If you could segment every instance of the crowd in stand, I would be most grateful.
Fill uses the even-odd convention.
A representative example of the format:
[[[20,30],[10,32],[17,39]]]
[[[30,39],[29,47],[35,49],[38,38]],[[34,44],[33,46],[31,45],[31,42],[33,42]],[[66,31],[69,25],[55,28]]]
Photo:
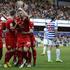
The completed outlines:
[[[58,42],[58,44],[59,46],[68,47],[70,46],[70,36],[59,36],[57,40]],[[36,42],[37,47],[41,47],[43,43],[43,39],[42,36],[38,36],[37,34],[36,39],[37,44]]]
[[[42,1],[38,0],[39,1],[35,0],[22,0],[26,3],[23,5],[23,7],[28,14],[33,18],[47,18],[47,19],[51,18],[51,16],[55,15],[57,19],[61,19],[61,20],[65,19],[66,20],[70,19],[70,8],[65,6],[57,6],[53,5],[49,2],[45,0],[40,0]],[[8,14],[8,11],[15,8],[16,9],[17,9],[16,4],[16,2],[9,1],[11,2],[0,3],[0,12],[2,12],[6,14]]]

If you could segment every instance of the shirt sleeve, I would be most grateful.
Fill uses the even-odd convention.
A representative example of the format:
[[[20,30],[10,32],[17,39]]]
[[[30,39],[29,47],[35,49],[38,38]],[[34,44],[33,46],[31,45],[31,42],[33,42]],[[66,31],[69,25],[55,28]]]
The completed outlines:
[[[58,24],[56,20],[55,22],[55,28],[57,31],[58,28]]]

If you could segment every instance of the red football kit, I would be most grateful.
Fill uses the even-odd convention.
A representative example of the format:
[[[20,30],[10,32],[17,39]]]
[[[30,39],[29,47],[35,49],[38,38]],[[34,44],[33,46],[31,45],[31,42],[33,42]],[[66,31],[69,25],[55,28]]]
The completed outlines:
[[[20,20],[23,22],[19,23],[20,28],[18,29],[17,38],[17,43],[18,47],[30,47],[31,43],[30,42],[30,38],[28,33],[25,34],[24,32],[29,32],[29,21],[27,17],[25,20]]]
[[[6,23],[6,27],[7,31],[5,36],[5,40],[7,49],[15,48],[16,46],[16,40],[15,29],[11,29],[11,24],[13,23],[13,19],[9,18]],[[10,48],[7,47],[10,46]]]

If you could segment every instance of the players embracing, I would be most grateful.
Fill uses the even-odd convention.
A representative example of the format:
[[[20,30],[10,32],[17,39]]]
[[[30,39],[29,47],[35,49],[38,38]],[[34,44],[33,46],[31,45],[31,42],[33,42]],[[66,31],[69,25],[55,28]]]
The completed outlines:
[[[18,64],[20,65],[19,68],[21,68],[25,65],[24,64],[26,60],[27,66],[27,67],[31,67],[31,55],[32,57],[31,53],[30,48],[32,49],[33,59],[33,64],[35,67],[36,63],[36,53],[35,42],[35,38],[33,32],[33,28],[34,28],[33,24],[30,20],[28,15],[27,14],[23,9],[19,8],[19,15],[17,16],[19,16],[21,20],[20,19],[20,23],[17,22],[17,27],[16,25],[17,31],[17,40],[18,54]],[[25,61],[23,61],[23,57],[25,60]]]
[[[34,26],[33,22],[31,22],[28,14],[27,14],[21,7],[17,9],[17,11],[14,10],[10,11],[10,13],[8,17],[6,15],[2,14],[2,16],[6,19],[4,27],[3,31],[4,29],[5,33],[5,37],[6,49],[7,49],[5,55],[4,64],[4,68],[7,68],[13,66],[10,64],[10,60],[13,56],[14,60],[13,58],[13,63],[20,68],[22,68],[25,64],[26,62],[27,67],[31,67],[32,63],[31,61],[33,56],[33,66],[37,65],[36,64],[36,53],[37,55],[36,51],[36,47],[35,46],[36,42],[33,32]],[[1,42],[0,40],[1,44],[0,43],[1,47],[2,49],[2,44],[3,46],[2,41],[2,36],[1,38]],[[2,52],[1,55],[2,57]]]
[[[7,50],[5,54],[5,58],[4,65],[5,68],[10,67],[11,67],[11,66],[10,62],[9,62],[13,55],[14,59],[15,63],[16,61],[15,66],[19,66],[19,68],[22,68],[25,64],[26,62],[27,67],[31,67],[32,63],[31,65],[31,59],[33,54],[33,66],[37,65],[36,64],[36,54],[35,41],[36,43],[35,38],[33,32],[34,26],[32,22],[30,21],[29,17],[25,11],[21,8],[19,8],[18,11],[17,15],[18,14],[16,17],[16,12],[17,11],[13,10],[10,12],[10,16],[8,19],[4,14],[3,17],[6,18],[5,26],[4,30],[6,30],[5,37],[6,46]],[[31,47],[32,51],[30,49]]]

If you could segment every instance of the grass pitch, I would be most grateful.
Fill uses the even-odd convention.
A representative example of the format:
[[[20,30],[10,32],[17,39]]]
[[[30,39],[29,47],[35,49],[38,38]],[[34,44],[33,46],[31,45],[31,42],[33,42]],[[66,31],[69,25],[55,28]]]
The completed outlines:
[[[38,47],[37,50],[37,65],[34,67],[29,68],[23,67],[25,68],[20,69],[17,67],[12,66],[11,68],[6,68],[6,69],[2,66],[1,65],[0,70],[70,70],[70,47],[61,47],[61,58],[63,61],[63,63],[59,63],[54,60],[56,60],[55,53],[55,48],[52,49],[52,58],[53,62],[52,63],[48,63],[47,60],[47,55],[42,56],[41,54],[42,52],[42,47]],[[0,64],[3,64],[4,62],[4,58],[6,49],[4,48],[3,52],[3,56],[1,62],[0,60]],[[12,58],[10,62],[12,63]]]

